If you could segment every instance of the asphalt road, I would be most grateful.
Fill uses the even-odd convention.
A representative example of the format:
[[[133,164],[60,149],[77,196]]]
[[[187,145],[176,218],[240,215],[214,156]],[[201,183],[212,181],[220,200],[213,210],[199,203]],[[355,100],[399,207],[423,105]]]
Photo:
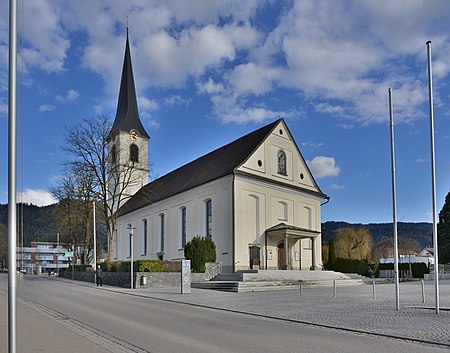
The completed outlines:
[[[75,344],[73,338],[65,341],[60,335],[78,335],[80,342],[93,344],[91,348],[76,347],[79,352],[87,351],[92,352],[174,352],[259,352],[334,352],[397,352],[444,352],[443,348],[404,341],[348,332],[341,330],[328,329],[228,312],[174,303],[168,303],[152,299],[101,290],[96,287],[91,287],[48,277],[25,276],[24,283],[17,288],[18,298],[18,341],[25,341],[26,337],[33,334],[33,325],[42,329],[42,322],[34,317],[40,315],[52,324],[36,338],[34,344],[41,340],[47,343],[61,339],[68,345]],[[5,297],[5,280],[0,281],[1,296]],[[2,314],[0,328],[4,329],[6,317]],[[58,332],[50,327],[64,328],[63,332]],[[66,352],[63,345],[59,352]],[[33,318],[34,323],[26,319]],[[27,329],[22,331],[21,325]]]

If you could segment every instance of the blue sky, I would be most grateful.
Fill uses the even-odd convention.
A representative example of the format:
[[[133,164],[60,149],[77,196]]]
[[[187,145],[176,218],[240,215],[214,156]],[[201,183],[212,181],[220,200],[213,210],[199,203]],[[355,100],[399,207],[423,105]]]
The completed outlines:
[[[53,202],[48,190],[61,178],[62,162],[67,158],[61,150],[64,140],[65,128],[78,124],[83,118],[105,113],[114,118],[124,51],[126,16],[129,18],[131,49],[141,118],[150,136],[149,153],[156,175],[162,175],[198,157],[280,117],[284,117],[304,157],[308,162],[323,192],[331,197],[331,202],[322,208],[322,220],[340,220],[352,222],[390,222],[392,218],[388,88],[393,87],[399,221],[431,221],[431,164],[426,41],[432,40],[435,113],[437,204],[439,212],[450,187],[450,115],[448,82],[450,70],[450,2],[446,1],[209,1],[53,1],[19,1],[18,124],[18,200],[41,205]],[[8,1],[1,1],[0,9],[0,203],[7,203]]]

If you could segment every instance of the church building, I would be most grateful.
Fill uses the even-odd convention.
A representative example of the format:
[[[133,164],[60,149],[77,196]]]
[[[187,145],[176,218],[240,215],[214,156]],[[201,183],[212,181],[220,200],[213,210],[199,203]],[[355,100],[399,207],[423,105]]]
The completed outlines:
[[[110,160],[133,161],[137,168],[133,172],[133,183],[127,185],[124,193],[131,196],[118,210],[118,219],[115,231],[115,245],[113,258],[117,260],[130,260],[133,248],[133,259],[153,259],[174,260],[184,258],[184,246],[195,236],[210,237],[216,245],[217,262],[222,262],[223,273],[249,269],[312,270],[322,269],[321,232],[321,202],[328,198],[319,188],[295,142],[284,119],[279,119],[201,157],[153,181],[148,184],[148,146],[149,136],[139,118],[128,37],[127,33],[126,48],[116,117],[108,140]],[[133,237],[129,232],[133,228]]]

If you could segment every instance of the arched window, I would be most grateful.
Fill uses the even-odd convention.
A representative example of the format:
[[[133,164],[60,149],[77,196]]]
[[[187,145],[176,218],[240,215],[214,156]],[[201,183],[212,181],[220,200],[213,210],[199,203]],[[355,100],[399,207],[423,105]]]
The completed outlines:
[[[113,145],[110,152],[110,159],[112,164],[115,164],[116,162],[116,147],[117,146]]]
[[[283,150],[279,150],[277,154],[278,164],[278,170],[277,172],[278,174],[286,176],[287,175],[286,156],[285,152]]]
[[[138,163],[139,161],[139,150],[137,145],[133,144],[131,144],[130,147],[130,161]]]

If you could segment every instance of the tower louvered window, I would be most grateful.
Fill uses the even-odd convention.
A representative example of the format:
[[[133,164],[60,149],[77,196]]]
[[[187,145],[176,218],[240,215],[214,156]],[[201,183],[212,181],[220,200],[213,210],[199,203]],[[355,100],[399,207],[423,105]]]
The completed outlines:
[[[137,145],[133,144],[131,145],[130,146],[130,161],[138,163],[139,161],[139,150]]]

